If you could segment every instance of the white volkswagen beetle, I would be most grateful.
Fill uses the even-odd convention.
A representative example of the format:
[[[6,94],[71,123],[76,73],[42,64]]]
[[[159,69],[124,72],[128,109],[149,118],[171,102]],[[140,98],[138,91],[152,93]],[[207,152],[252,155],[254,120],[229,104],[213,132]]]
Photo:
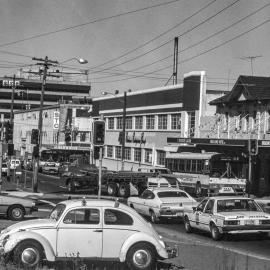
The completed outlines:
[[[7,255],[11,255],[13,261],[18,265],[24,267],[34,267],[44,260],[53,262],[57,260],[66,259],[76,256],[83,259],[89,259],[104,260],[126,262],[130,269],[152,269],[157,259],[164,259],[176,256],[176,249],[166,247],[160,236],[156,232],[153,227],[131,208],[121,203],[107,200],[83,200],[70,200],[59,203],[52,211],[48,219],[42,219],[26,221],[15,224],[2,231],[0,235],[0,241],[1,253]]]

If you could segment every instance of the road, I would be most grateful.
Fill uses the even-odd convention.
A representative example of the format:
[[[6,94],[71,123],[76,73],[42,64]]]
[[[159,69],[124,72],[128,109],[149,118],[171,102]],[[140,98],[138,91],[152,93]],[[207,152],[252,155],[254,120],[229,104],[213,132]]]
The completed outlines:
[[[205,269],[210,270],[230,270],[234,269],[241,270],[266,270],[270,269],[270,238],[254,235],[228,236],[220,241],[216,242],[212,240],[208,234],[196,232],[197,233],[188,234],[184,231],[184,227],[182,223],[169,222],[164,224],[155,224],[154,226],[159,233],[163,236],[164,240],[179,247],[179,256],[175,261],[176,265],[184,265],[186,269],[199,270]],[[39,190],[45,193],[54,191],[57,195],[63,192],[66,193],[66,188],[59,186],[59,177],[39,174]],[[34,217],[45,217],[48,213],[48,207],[41,207],[40,210]],[[0,223],[0,227],[3,228],[13,223],[12,222],[1,218]],[[53,202],[57,202],[56,199],[58,195],[53,198]]]

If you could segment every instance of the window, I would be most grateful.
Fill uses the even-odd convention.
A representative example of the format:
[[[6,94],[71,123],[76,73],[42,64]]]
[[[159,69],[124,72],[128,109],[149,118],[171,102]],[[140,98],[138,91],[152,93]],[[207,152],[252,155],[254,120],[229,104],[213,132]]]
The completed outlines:
[[[158,129],[161,130],[166,130],[167,128],[167,115],[158,115]]]
[[[132,129],[132,117],[126,117],[126,129]]]
[[[112,118],[108,118],[108,129],[113,130],[114,128],[114,118],[110,117]]]
[[[155,116],[153,115],[150,115],[146,116],[146,129],[155,129]]]
[[[181,114],[172,114],[171,117],[171,129],[174,130],[181,130]]]
[[[133,221],[132,217],[125,213],[121,211],[113,209],[105,209],[104,218],[104,223],[107,225],[133,225]]]
[[[121,150],[122,150],[121,146],[116,146],[115,149],[115,158],[120,159],[121,159],[122,154]]]
[[[190,137],[194,137],[195,133],[195,111],[191,111],[193,112],[188,112],[188,136]]]
[[[146,190],[142,193],[141,197],[144,199],[153,199],[155,196],[152,191],[148,190]]]
[[[157,194],[159,198],[180,197],[188,198],[187,194],[183,192],[177,191],[164,191],[162,192],[158,192]]]
[[[160,165],[165,165],[165,155],[166,155],[165,151],[163,151],[157,150],[157,164]]]
[[[145,163],[151,163],[152,161],[152,149],[145,149],[145,161],[144,159]]]
[[[116,128],[119,129],[123,129],[123,121],[122,117],[118,117],[117,120]]]
[[[112,158],[113,156],[113,146],[107,146],[107,157],[108,157]]]
[[[208,200],[209,199],[206,199],[202,201],[197,207],[197,211],[201,211],[202,212],[203,211],[206,204]]]
[[[85,209],[77,209],[69,211],[66,215],[63,221],[64,223],[69,224],[99,224],[100,220],[100,216],[99,211],[98,209],[87,209],[83,208]]]
[[[80,140],[81,142],[85,142],[86,140],[86,133],[84,132],[80,132]]]
[[[130,147],[126,147],[125,150],[125,159],[127,160],[131,160],[131,148]]]
[[[143,117],[141,116],[136,116],[135,119],[135,129],[143,129]]]
[[[214,200],[209,200],[205,208],[205,212],[208,213],[213,213],[214,204]]]
[[[141,149],[139,148],[134,148],[134,161],[141,162]]]

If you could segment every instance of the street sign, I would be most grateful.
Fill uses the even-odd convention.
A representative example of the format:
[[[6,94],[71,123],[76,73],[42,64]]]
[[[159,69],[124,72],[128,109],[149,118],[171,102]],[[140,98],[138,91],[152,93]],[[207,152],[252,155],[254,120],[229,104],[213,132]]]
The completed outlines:
[[[59,128],[59,112],[57,111],[54,112],[53,123],[53,128],[54,130],[58,130]]]

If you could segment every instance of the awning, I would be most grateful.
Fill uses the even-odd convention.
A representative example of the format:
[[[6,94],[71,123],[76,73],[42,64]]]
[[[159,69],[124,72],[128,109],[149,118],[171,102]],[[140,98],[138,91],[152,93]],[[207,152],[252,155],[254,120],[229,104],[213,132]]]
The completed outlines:
[[[215,152],[197,153],[184,152],[180,153],[170,153],[166,154],[166,159],[188,159],[201,160],[205,160],[210,159],[214,156],[216,155],[220,155],[220,153]]]
[[[167,152],[171,152],[176,153],[181,151],[181,146],[183,149],[183,147],[185,148],[190,147],[188,148],[193,148],[197,145],[193,144],[191,144],[181,143],[183,144],[171,145],[164,146],[164,150]]]

